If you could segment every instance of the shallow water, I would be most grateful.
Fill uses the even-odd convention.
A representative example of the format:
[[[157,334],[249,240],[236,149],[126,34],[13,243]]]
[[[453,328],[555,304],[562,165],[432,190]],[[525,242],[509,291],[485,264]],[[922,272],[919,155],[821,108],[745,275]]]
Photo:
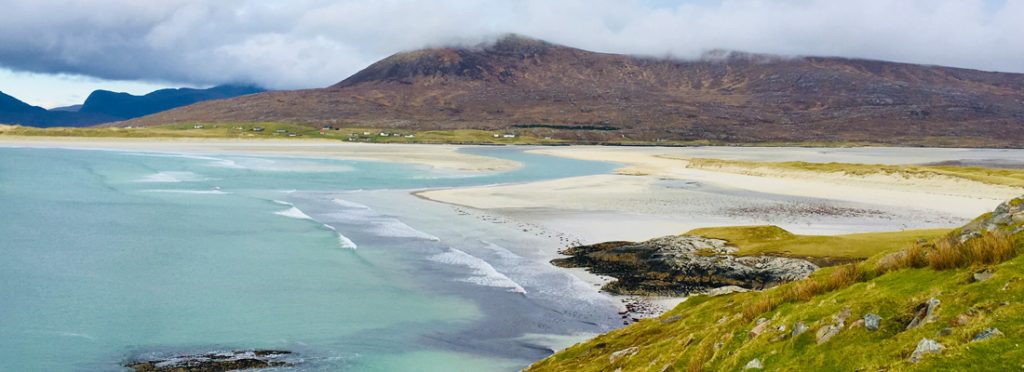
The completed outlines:
[[[0,148],[0,327],[0,370],[119,370],[125,360],[150,356],[224,349],[269,348],[296,350],[300,370],[450,370],[453,365],[466,370],[515,370],[551,352],[545,339],[606,331],[616,324],[615,307],[607,299],[579,294],[578,280],[543,265],[543,260],[502,248],[499,243],[524,244],[508,232],[484,226],[452,226],[451,208],[419,200],[400,189],[516,182],[608,172],[614,165],[524,154],[514,149],[474,149],[470,151],[522,161],[524,167],[508,172],[482,175],[448,174],[406,165],[352,161],[216,155],[202,156],[78,150]],[[387,208],[375,210],[373,197]]]

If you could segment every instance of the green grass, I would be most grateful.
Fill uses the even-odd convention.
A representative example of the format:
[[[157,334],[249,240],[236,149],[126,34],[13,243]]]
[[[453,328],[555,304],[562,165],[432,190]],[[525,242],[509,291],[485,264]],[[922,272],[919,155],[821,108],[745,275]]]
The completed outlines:
[[[1018,169],[1002,169],[967,166],[913,165],[893,165],[838,163],[817,163],[797,161],[785,162],[758,162],[696,158],[688,159],[690,167],[699,168],[736,167],[752,169],[756,168],[772,170],[806,171],[824,173],[838,173],[859,176],[882,174],[883,175],[894,175],[909,178],[923,178],[939,176],[958,178],[989,184],[1019,187],[1024,187],[1024,170]]]
[[[865,259],[882,252],[892,251],[903,248],[919,240],[930,240],[947,234],[951,229],[936,229],[908,230],[895,232],[865,233],[829,236],[796,235],[776,226],[737,226],[725,227],[701,228],[689,231],[685,235],[695,235],[726,240],[732,245],[740,249],[738,255],[750,255],[770,253],[806,257],[836,257]]]
[[[530,370],[543,371],[699,371],[740,370],[752,359],[759,358],[767,370],[795,371],[902,370],[996,371],[1020,369],[1024,357],[1024,299],[1024,255],[986,267],[995,271],[995,277],[984,282],[971,282],[970,277],[980,266],[948,270],[924,268],[898,270],[882,274],[872,269],[880,257],[913,244],[920,237],[942,235],[939,231],[846,235],[819,242],[825,250],[832,250],[831,244],[849,244],[849,254],[862,255],[875,251],[871,259],[857,265],[857,279],[841,286],[820,290],[808,298],[787,297],[795,287],[814,282],[827,283],[839,272],[855,266],[832,267],[819,270],[808,279],[783,285],[761,292],[739,293],[717,297],[695,296],[658,318],[645,320],[571,347],[535,364]],[[747,250],[781,248],[793,251],[785,242],[802,244],[801,237],[774,227],[751,227],[700,229],[709,234],[730,237]],[[932,297],[941,300],[935,321],[911,330],[904,329],[912,317],[914,307]],[[815,333],[845,308],[851,309],[851,316],[840,333],[822,345],[816,344]],[[940,354],[934,354],[915,364],[908,363],[909,356],[922,338],[935,339],[947,348]],[[875,313],[883,318],[880,330],[874,332],[850,325],[868,313]],[[978,342],[970,342],[975,334],[988,327],[997,327],[1005,336]],[[769,330],[757,337],[749,334],[760,317],[770,321]],[[796,337],[790,336],[795,322],[804,322],[810,330]],[[613,352],[637,347],[636,355],[611,359]],[[1017,250],[1023,249],[1023,232],[1016,235]],[[774,329],[780,325],[786,325],[784,333]],[[948,327],[951,331],[947,334],[939,332]],[[874,248],[872,241],[885,248]]]
[[[506,144],[560,144],[561,140],[539,137],[526,133],[517,133],[517,138],[495,138],[493,134],[504,134],[504,131],[462,130],[430,131],[419,131],[355,127],[349,127],[321,132],[319,128],[299,124],[275,122],[244,122],[242,123],[196,123],[159,125],[142,128],[100,127],[71,128],[67,127],[51,128],[16,127],[10,126],[0,128],[0,136],[120,138],[255,138],[300,139],[307,138],[330,139],[352,142],[387,143]],[[403,136],[380,136],[381,132],[399,133]],[[252,131],[256,127],[264,128],[262,132]],[[196,124],[201,124],[202,128],[195,128]],[[412,139],[404,136],[409,134],[413,135]]]

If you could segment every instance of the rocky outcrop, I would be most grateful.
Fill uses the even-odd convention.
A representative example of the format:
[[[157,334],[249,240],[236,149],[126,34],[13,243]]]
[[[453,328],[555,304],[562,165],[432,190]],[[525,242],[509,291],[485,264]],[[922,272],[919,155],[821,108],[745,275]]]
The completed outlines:
[[[729,286],[736,286],[749,289],[763,289],[787,282],[805,278],[819,267],[803,259],[773,256],[736,256],[738,249],[727,245],[727,241],[701,237],[680,235],[662,237],[639,243],[629,242],[611,242],[570,248],[562,252],[570,257],[553,260],[553,264],[563,267],[584,267],[597,274],[613,276],[619,280],[604,286],[607,291],[623,294],[643,294],[686,295],[694,293],[702,293],[714,288]]]
[[[284,360],[292,352],[277,350],[246,350],[242,351],[215,352],[202,354],[184,355],[178,355],[161,358],[153,358],[142,361],[132,361],[125,364],[127,368],[137,372],[216,372],[293,366],[292,362]]]
[[[915,328],[931,320],[937,308],[940,304],[939,300],[935,298],[930,298],[929,300],[916,306],[914,310],[914,317],[905,328],[908,330]]]
[[[986,232],[1000,232],[1014,234],[1024,231],[1024,195],[1000,204],[992,213],[984,215],[960,229],[959,241],[963,242],[979,236]]]

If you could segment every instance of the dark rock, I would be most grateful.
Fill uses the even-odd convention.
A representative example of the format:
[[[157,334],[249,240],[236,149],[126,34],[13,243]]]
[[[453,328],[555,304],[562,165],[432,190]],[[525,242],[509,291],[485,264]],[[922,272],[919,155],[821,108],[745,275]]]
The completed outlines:
[[[188,355],[178,355],[170,357],[128,362],[124,366],[137,372],[217,372],[291,366],[295,364],[282,359],[292,354],[288,351],[274,350],[247,350],[245,351],[235,351]]]
[[[914,310],[914,317],[906,327],[907,330],[915,328],[931,320],[936,308],[939,306],[940,302],[937,298],[930,298],[929,300],[916,306]]]
[[[972,339],[972,341],[979,341],[987,339],[1005,335],[995,327],[991,327],[984,330],[975,335]]]
[[[953,332],[953,328],[947,327],[945,328],[943,328],[936,334],[940,337],[945,337],[951,335]]]
[[[915,363],[921,360],[925,354],[929,354],[936,353],[940,353],[945,347],[936,341],[927,338],[923,338],[919,343],[911,355],[910,360],[911,363]]]
[[[863,317],[864,323],[865,328],[870,331],[877,331],[880,326],[880,322],[882,318],[878,315],[873,313],[868,313]]]
[[[736,286],[752,289],[763,289],[787,282],[805,278],[819,267],[807,261],[794,258],[770,256],[734,256],[737,248],[728,246],[725,241],[693,236],[667,236],[639,243],[625,242],[611,242],[570,248],[562,252],[570,257],[553,260],[553,264],[563,267],[585,267],[594,273],[616,277],[617,281],[607,284],[604,289],[614,293],[629,294],[685,295],[705,292],[717,287]]]

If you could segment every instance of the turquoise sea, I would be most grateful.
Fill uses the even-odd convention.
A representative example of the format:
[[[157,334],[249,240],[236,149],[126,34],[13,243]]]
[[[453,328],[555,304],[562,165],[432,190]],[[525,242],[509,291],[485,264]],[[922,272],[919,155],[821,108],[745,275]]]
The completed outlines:
[[[219,350],[270,348],[295,351],[296,370],[420,371],[439,370],[516,370],[550,353],[551,342],[609,330],[618,324],[614,305],[599,298],[574,297],[572,277],[544,267],[542,260],[506,247],[516,242],[509,234],[459,219],[451,207],[410,197],[410,189],[517,182],[609,172],[615,165],[527,154],[512,148],[475,148],[463,151],[521,161],[523,167],[509,172],[476,174],[445,173],[421,167],[390,163],[214,154],[205,155],[0,147],[0,371],[117,371],[129,359]]]

